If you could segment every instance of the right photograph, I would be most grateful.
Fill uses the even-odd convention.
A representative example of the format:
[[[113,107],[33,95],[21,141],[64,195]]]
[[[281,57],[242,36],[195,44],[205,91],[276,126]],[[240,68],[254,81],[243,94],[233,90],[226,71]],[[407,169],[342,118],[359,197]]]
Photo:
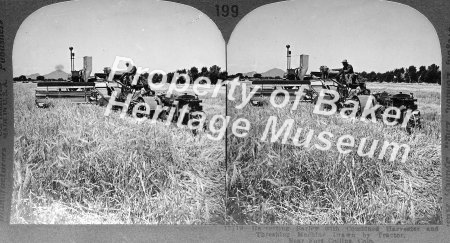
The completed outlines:
[[[297,0],[270,4],[257,8],[243,18],[235,28],[227,45],[227,71],[232,80],[227,87],[227,114],[230,118],[226,144],[226,212],[228,224],[347,224],[370,225],[401,224],[405,225],[442,224],[441,131],[441,51],[438,36],[433,26],[423,14],[409,6],[387,1],[349,0],[338,1],[322,0]]]

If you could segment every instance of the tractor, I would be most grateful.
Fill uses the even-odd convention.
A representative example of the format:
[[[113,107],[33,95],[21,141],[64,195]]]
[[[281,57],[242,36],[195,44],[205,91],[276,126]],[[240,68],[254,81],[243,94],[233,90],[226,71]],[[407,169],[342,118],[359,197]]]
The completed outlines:
[[[289,93],[291,100],[296,97],[295,92],[303,85],[307,85],[303,101],[308,101],[316,104],[320,94],[324,91],[324,99],[335,99],[333,92],[325,92],[328,90],[335,90],[339,96],[335,104],[338,109],[347,108],[355,104],[358,104],[357,116],[363,115],[367,102],[372,101],[371,106],[380,105],[376,112],[376,119],[382,119],[384,113],[387,108],[392,107],[398,108],[401,114],[396,120],[399,124],[403,124],[405,119],[409,119],[406,125],[406,129],[409,134],[414,127],[420,128],[421,124],[420,113],[417,109],[417,102],[412,93],[410,95],[401,93],[392,95],[386,92],[372,94],[366,86],[365,80],[360,77],[356,73],[348,80],[337,75],[340,70],[336,69],[330,70],[322,65],[319,72],[312,72],[308,75],[306,72],[308,68],[308,55],[300,55],[300,67],[294,69],[290,68],[290,59],[291,53],[289,50],[290,46],[287,44],[287,71],[284,80],[254,80],[251,85],[259,85],[260,88],[251,100],[251,104],[255,106],[261,106],[268,103],[262,96],[270,96],[277,89],[284,89]],[[330,108],[325,105],[325,109]],[[346,102],[350,100],[355,102]]]
[[[120,81],[116,80],[115,82],[120,85],[120,89],[114,101],[118,102],[125,103],[127,98],[129,94],[132,94],[130,102],[128,108],[127,113],[131,115],[135,106],[140,103],[147,104],[150,110],[149,113],[149,117],[152,118],[158,105],[161,105],[161,100],[156,96],[154,91],[149,90],[144,92],[143,85],[135,85],[133,86],[125,84]],[[110,94],[115,91],[116,91],[117,87],[115,88],[111,86],[107,86],[108,94]],[[139,110],[145,112],[146,106],[140,106]],[[113,106],[112,109],[121,109],[121,106]],[[142,117],[143,116],[142,112],[135,115],[138,117]]]
[[[185,93],[181,95],[178,95],[162,93],[158,94],[149,88],[147,81],[148,76],[141,74],[136,85],[130,85],[130,80],[124,80],[124,83],[118,80],[114,81],[120,85],[120,91],[116,98],[115,102],[126,102],[127,96],[132,93],[131,101],[128,107],[127,113],[131,115],[135,106],[140,103],[146,103],[150,109],[150,113],[149,118],[152,118],[159,105],[162,110],[158,114],[158,120],[166,121],[173,113],[171,122],[177,123],[180,119],[182,125],[188,125],[189,120],[194,119],[199,120],[206,115],[201,104],[202,102],[197,95],[192,95]],[[193,121],[191,125],[197,126],[200,121]],[[141,111],[145,111],[146,107],[142,105],[139,109]],[[143,117],[143,113],[137,113],[136,117]],[[183,113],[183,108],[185,105],[187,109],[185,113]],[[112,86],[109,92],[116,91]],[[113,106],[113,109],[120,109],[119,106]]]
[[[162,111],[160,116],[163,121],[169,119],[169,115],[173,112],[172,122],[176,122],[181,121],[181,125],[188,125],[189,121],[193,119],[192,126],[198,126],[201,119],[206,119],[205,114],[201,105],[202,101],[198,97],[197,95],[193,95],[185,93],[182,95],[176,95],[178,96],[172,94],[168,96],[164,93],[156,96],[161,100],[163,106],[170,108]],[[182,112],[183,107],[187,107],[186,113]],[[206,122],[204,122],[203,131],[206,127]]]
[[[381,92],[379,93],[374,93],[373,95],[376,101],[376,104],[380,104],[381,106],[376,112],[377,118],[381,118],[386,108],[390,107],[394,107],[398,108],[400,112],[400,116],[396,119],[398,123],[403,123],[404,119],[408,119],[406,126],[406,131],[411,134],[412,128],[422,128],[421,120],[420,111],[418,111],[417,99],[415,98],[413,93],[408,94],[404,94],[401,92],[393,95],[386,92]],[[389,121],[392,121],[396,118],[389,118]],[[412,114],[408,115],[408,110]]]

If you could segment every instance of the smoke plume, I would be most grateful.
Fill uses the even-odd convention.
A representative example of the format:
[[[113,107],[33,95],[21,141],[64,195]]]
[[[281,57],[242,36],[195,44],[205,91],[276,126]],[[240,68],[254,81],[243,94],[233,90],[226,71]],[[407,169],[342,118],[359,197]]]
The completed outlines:
[[[63,65],[59,64],[60,65],[56,65],[55,68],[56,71],[63,71],[64,67]]]

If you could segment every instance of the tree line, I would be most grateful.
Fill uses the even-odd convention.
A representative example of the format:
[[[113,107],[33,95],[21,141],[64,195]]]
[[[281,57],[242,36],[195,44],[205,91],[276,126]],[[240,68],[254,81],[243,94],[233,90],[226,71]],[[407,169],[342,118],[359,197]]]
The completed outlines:
[[[64,79],[63,78],[53,79],[47,79],[43,76],[37,76],[35,80],[40,81],[64,81]],[[22,75],[18,77],[14,77],[13,80],[14,81],[32,81],[32,79],[30,78],[28,78],[24,75]]]
[[[435,63],[427,67],[422,65],[418,69],[412,65],[407,68],[400,68],[382,73],[373,71],[369,72],[364,71],[357,73],[360,77],[368,82],[393,82],[416,83],[434,83],[441,84],[441,70]],[[208,77],[212,84],[216,84],[219,79],[224,80],[237,77],[241,78],[251,78],[246,76],[241,73],[234,74],[229,76],[226,71],[221,71],[221,67],[217,65],[213,65],[210,67],[202,67],[200,70],[195,66],[188,69],[179,69],[173,72],[167,73],[167,82],[172,82],[175,74],[181,75],[177,78],[176,83],[183,84],[187,81],[183,74],[188,75],[191,84],[200,77]],[[153,83],[157,83],[161,82],[163,78],[163,74],[155,74],[152,79]],[[31,79],[26,77],[24,74],[19,77],[14,77],[14,81],[30,81]],[[255,73],[252,78],[263,78],[260,73]],[[47,80],[42,76],[38,76],[35,80]],[[274,78],[280,79],[282,77],[276,76],[278,77],[266,77],[267,79]],[[61,81],[64,79],[57,79]]]
[[[365,71],[358,73],[362,78],[369,82],[393,82],[416,83],[434,83],[441,84],[441,71],[435,63],[427,67],[421,65],[418,70],[413,64],[407,68],[402,68],[396,69],[382,73],[373,71],[369,73]]]
[[[441,71],[435,63],[427,67],[425,66],[420,66],[419,69],[412,65],[407,68],[400,68],[389,71],[383,73],[377,72],[368,72],[364,71],[357,74],[366,81],[371,82],[393,82],[416,83],[434,83],[441,84]],[[241,73],[237,73],[237,74],[230,76],[231,78],[238,77],[242,79],[254,78],[265,79],[280,79],[283,78],[279,76],[273,77],[264,77],[259,73],[255,73],[250,77]]]
[[[191,84],[200,77],[204,77],[209,78],[212,84],[216,84],[219,79],[224,80],[228,79],[228,73],[225,71],[221,71],[221,67],[217,66],[218,65],[214,65],[210,67],[202,67],[200,70],[196,67],[192,67],[189,69],[181,69],[174,71],[176,72],[171,72],[167,73],[167,83],[171,83],[176,73],[177,74],[181,75],[176,79],[176,83],[182,84],[186,83],[186,77],[181,74],[185,74],[189,76],[189,80]],[[163,78],[163,74],[155,74],[152,78],[152,83],[157,83],[161,82]]]

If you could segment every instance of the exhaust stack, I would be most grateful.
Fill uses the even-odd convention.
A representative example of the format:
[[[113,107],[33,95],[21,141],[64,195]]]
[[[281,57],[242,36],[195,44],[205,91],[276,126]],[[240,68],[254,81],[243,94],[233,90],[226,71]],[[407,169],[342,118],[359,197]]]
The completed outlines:
[[[302,80],[303,80],[305,75],[306,75],[308,69],[309,61],[309,55],[302,54],[301,56],[300,54],[300,65],[299,69],[300,69],[299,75],[299,79]]]
[[[291,45],[286,45],[287,51],[287,70],[286,68],[287,72],[288,72],[288,71],[291,67],[291,51],[289,50],[290,46]]]
[[[92,71],[92,57],[90,56],[84,56],[83,59],[83,78],[84,82],[87,82]]]

